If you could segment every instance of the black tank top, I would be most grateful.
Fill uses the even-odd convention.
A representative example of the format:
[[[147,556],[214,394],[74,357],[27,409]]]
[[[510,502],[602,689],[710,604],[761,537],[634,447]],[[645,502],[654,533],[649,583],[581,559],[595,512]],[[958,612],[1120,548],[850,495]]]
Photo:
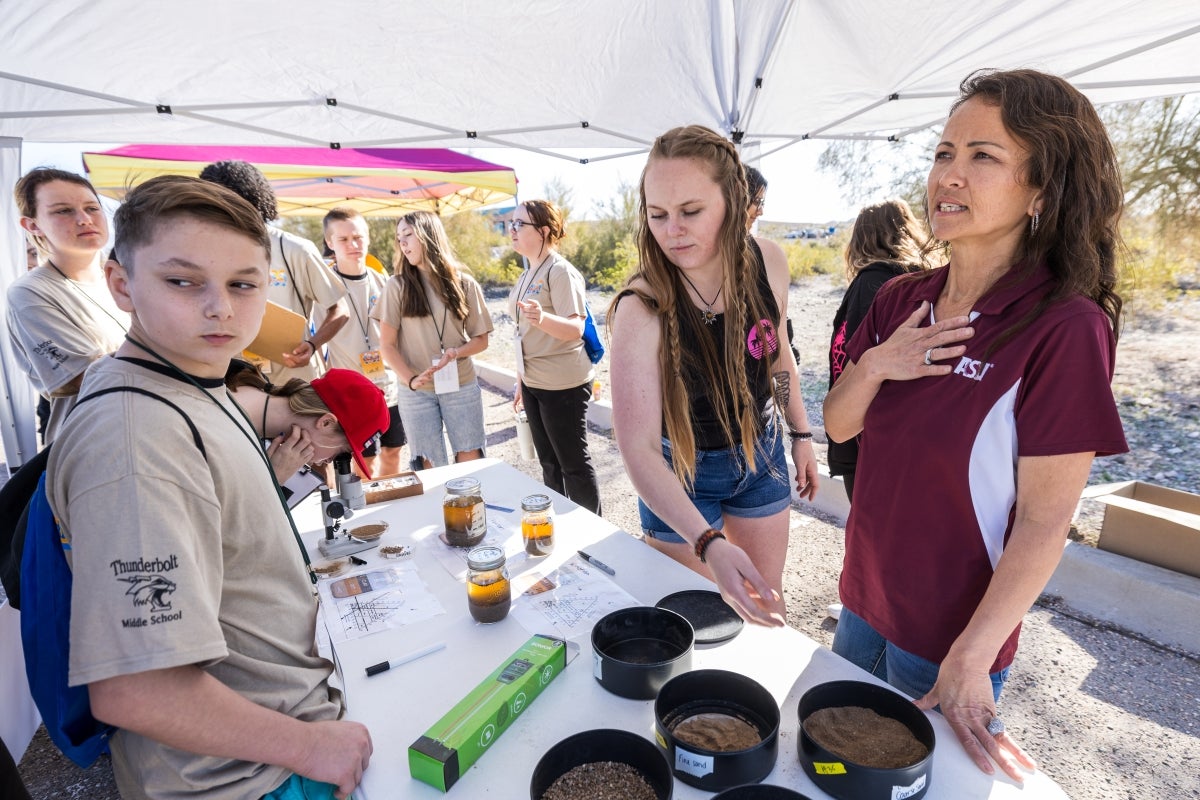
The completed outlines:
[[[682,352],[674,355],[679,360],[681,375],[690,397],[692,426],[696,449],[701,450],[727,449],[739,443],[741,435],[740,422],[736,415],[730,420],[732,441],[725,437],[715,410],[712,391],[719,390],[725,393],[726,407],[732,409],[734,405],[734,392],[728,381],[723,381],[719,387],[711,386],[705,378],[701,356],[700,337],[708,337],[719,359],[723,357],[726,334],[726,313],[717,314],[711,324],[705,324],[699,311],[687,300],[677,311]],[[760,248],[751,237],[750,242],[755,259],[756,288],[771,318],[764,321],[765,337],[759,337],[753,320],[747,320],[747,330],[740,335],[745,347],[745,369],[755,407],[760,410],[757,435],[761,432],[771,398],[771,369],[781,340],[775,325],[779,318],[778,306],[770,286]],[[662,436],[668,438],[664,420]],[[632,292],[623,291],[618,298]]]

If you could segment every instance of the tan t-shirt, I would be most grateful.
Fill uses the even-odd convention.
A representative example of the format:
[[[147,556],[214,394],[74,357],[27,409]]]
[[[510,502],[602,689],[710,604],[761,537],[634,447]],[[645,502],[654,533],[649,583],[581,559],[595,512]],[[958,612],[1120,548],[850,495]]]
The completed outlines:
[[[87,283],[71,281],[50,267],[43,265],[22,275],[7,290],[7,324],[15,358],[27,374],[37,391],[47,396],[77,377],[98,357],[113,352],[122,344],[130,323],[129,315],[117,307],[105,282]],[[54,440],[67,414],[76,401],[74,396],[51,398],[51,413],[43,439],[48,443]]]
[[[315,245],[309,240],[270,226],[271,246],[270,282],[268,299],[311,320],[316,309],[327,309],[343,297],[345,290],[321,257]],[[281,385],[293,377],[311,380],[324,372],[319,356],[314,356],[306,367],[293,369],[271,361],[269,378],[274,385]]]
[[[571,389],[592,381],[594,373],[593,366],[587,356],[581,338],[566,341],[556,338],[534,326],[515,307],[518,300],[537,299],[545,312],[568,318],[574,315],[586,316],[585,282],[578,270],[555,251],[540,265],[530,267],[518,280],[509,298],[510,309],[518,323],[517,331],[523,359],[523,382],[530,387],[549,390]]]
[[[78,685],[149,670],[195,665],[254,703],[303,720],[333,720],[342,713],[340,696],[326,685],[332,664],[314,654],[316,607],[301,555],[252,432],[222,388],[208,390],[239,422],[246,437],[212,400],[181,380],[114,358],[102,358],[87,373],[80,396],[114,385],[137,385],[180,406],[202,434],[208,461],[200,454],[180,413],[156,399],[122,391],[79,404],[55,442],[48,465],[48,498],[71,548],[73,578],[69,683]],[[288,775],[283,767],[185,753],[123,729],[111,738],[115,777],[124,798],[253,798],[275,789]]]
[[[420,317],[400,317],[404,287],[399,277],[394,276],[387,282],[382,300],[371,314],[372,318],[394,327],[398,330],[397,347],[408,366],[418,373],[430,367],[445,349],[460,347],[474,337],[494,330],[481,288],[474,278],[460,270],[460,278],[464,291],[468,312],[465,320],[458,320],[450,313],[438,294],[422,279],[425,296],[431,310],[431,315]],[[457,360],[460,386],[466,386],[477,380],[472,359],[466,356]],[[430,382],[419,388],[423,391],[434,392],[434,383]]]
[[[346,302],[350,319],[328,343],[329,367],[364,371],[362,355],[369,352],[380,356],[380,322],[369,315],[380,301],[387,278],[374,270],[368,268],[362,276],[347,276],[334,271],[335,279],[342,283],[346,291]],[[381,360],[379,370],[368,377],[383,391],[388,406],[396,405],[396,381],[394,373],[384,367]],[[315,323],[319,328],[325,317],[324,309],[318,309],[315,314]]]

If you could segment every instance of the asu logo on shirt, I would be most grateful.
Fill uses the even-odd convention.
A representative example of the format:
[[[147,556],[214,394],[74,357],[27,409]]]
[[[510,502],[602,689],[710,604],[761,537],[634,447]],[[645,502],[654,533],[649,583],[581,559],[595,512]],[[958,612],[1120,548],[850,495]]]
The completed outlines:
[[[976,381],[982,381],[984,375],[995,365],[992,363],[986,363],[963,356],[960,359],[954,370],[954,374],[960,375]]]

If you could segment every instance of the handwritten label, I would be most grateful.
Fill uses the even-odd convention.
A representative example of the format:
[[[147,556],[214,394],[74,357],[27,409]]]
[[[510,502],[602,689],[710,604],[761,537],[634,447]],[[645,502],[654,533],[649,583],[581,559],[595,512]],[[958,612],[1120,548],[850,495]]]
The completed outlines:
[[[846,769],[843,763],[839,762],[813,762],[813,766],[815,773],[823,775],[838,775],[846,773]]]
[[[908,786],[893,786],[891,793],[891,800],[904,800],[915,796],[925,788],[927,778],[926,774],[922,774],[915,782]]]
[[[603,669],[601,656],[599,652],[593,651],[593,675],[596,680],[602,680],[602,675]]]
[[[713,757],[695,754],[676,747],[675,760],[675,769],[701,778],[713,772]]]

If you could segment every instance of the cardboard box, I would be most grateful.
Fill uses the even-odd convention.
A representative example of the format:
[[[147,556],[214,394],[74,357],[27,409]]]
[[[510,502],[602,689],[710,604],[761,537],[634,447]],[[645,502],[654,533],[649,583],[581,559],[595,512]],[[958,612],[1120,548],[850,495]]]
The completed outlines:
[[[364,488],[364,494],[366,505],[404,497],[419,495],[423,493],[423,485],[417,473],[409,471],[377,477],[365,483]]]
[[[1101,549],[1200,578],[1200,496],[1139,481],[1130,481],[1088,488],[1082,496],[1097,500],[1107,505],[1098,544]]]
[[[553,637],[536,634],[477,686],[411,745],[408,752],[411,776],[446,792],[567,665],[567,642]]]

